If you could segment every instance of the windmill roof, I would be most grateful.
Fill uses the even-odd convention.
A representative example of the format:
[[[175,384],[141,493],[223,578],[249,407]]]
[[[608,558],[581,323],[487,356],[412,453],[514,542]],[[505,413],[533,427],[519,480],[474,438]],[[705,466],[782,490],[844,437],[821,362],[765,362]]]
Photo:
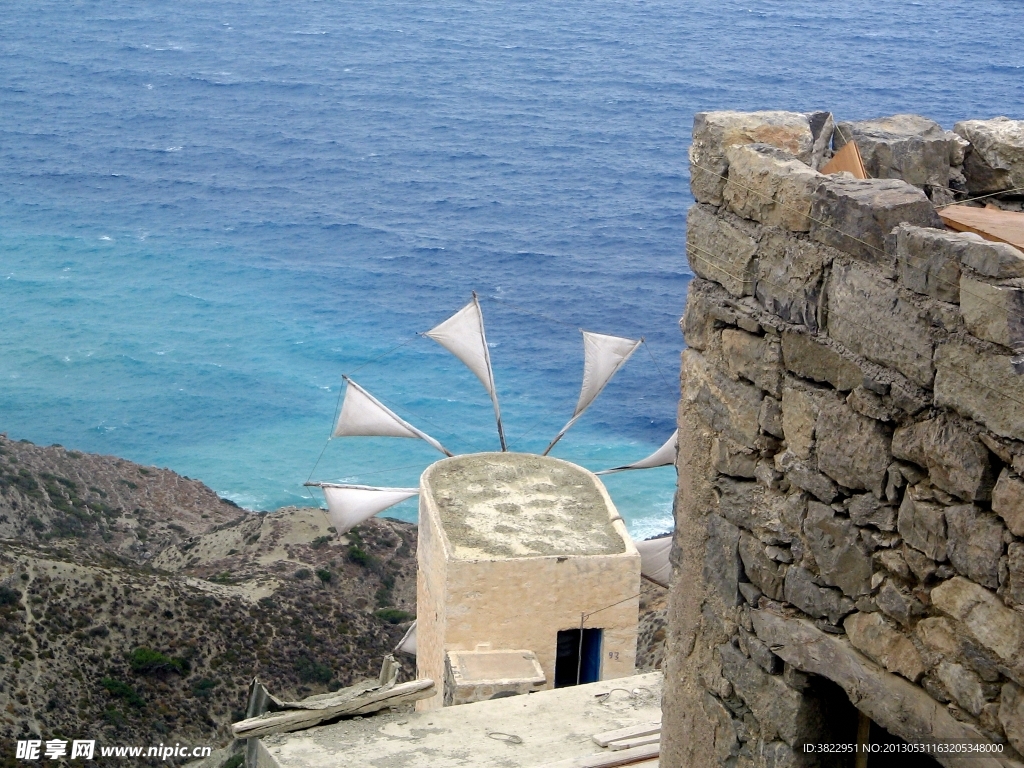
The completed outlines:
[[[618,513],[599,479],[590,472],[566,461],[529,454],[507,453],[478,453],[450,458],[435,463],[424,473],[421,483],[423,495],[433,501],[455,559],[496,559],[526,557],[607,555],[627,552],[623,526],[612,522]]]

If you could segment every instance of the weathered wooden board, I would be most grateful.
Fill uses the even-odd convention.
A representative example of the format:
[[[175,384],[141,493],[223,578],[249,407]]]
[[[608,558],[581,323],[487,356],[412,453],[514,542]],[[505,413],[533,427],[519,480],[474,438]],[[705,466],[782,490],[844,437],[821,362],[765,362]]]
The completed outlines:
[[[598,746],[606,747],[612,742],[659,733],[661,729],[660,721],[646,724],[622,728],[611,731],[595,734],[591,737]]]
[[[270,712],[232,724],[232,731],[235,738],[249,738],[310,728],[326,720],[345,715],[367,714],[397,704],[424,698],[434,695],[434,682],[428,678],[401,684],[384,690],[375,690],[346,697],[339,697],[339,702],[331,706],[314,709],[287,709],[282,711]]]
[[[544,768],[614,768],[618,766],[635,764],[653,758],[657,758],[660,753],[660,744],[654,744],[618,751],[604,752],[547,764]]]
[[[842,147],[820,171],[824,174],[832,174],[845,171],[852,173],[856,179],[865,179],[869,178],[858,147],[855,142],[851,140]]]
[[[1024,251],[1024,213],[1005,211],[994,208],[981,208],[959,205],[951,205],[938,210],[939,216],[947,226],[958,231],[973,232],[990,241],[1008,243]]]

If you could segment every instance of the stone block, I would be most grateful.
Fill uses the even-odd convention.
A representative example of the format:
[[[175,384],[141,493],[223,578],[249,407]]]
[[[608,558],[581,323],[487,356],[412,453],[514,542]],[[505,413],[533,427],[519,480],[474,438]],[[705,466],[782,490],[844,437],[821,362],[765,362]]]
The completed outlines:
[[[761,505],[765,491],[763,487],[754,482],[739,481],[728,477],[720,477],[715,480],[714,490],[717,513],[725,518],[735,525],[750,530],[756,527],[759,521],[755,511]]]
[[[885,238],[896,225],[904,223],[925,227],[942,228],[942,223],[926,195],[919,189],[900,180],[884,179],[870,179],[862,180],[838,177],[827,177],[816,190],[812,205],[810,238],[843,251],[862,261],[878,266],[890,277],[895,276],[895,262],[885,251]]]
[[[960,255],[973,243],[959,234],[936,229],[900,224],[892,233],[895,239],[895,252],[902,284],[912,291],[951,303],[960,303]]]
[[[785,151],[768,144],[747,144],[728,147],[725,152],[728,169],[728,177],[723,192],[723,199],[728,209],[741,217],[754,220],[766,225],[782,227],[793,231],[806,232],[810,227],[809,217],[813,193],[823,177],[815,170]]]
[[[895,409],[884,401],[879,395],[862,386],[854,389],[846,398],[847,404],[857,412],[872,419],[880,421],[894,421],[896,417]]]
[[[819,243],[796,237],[779,229],[764,230],[758,247],[757,278],[754,295],[766,310],[791,323],[805,326],[813,333],[824,326],[823,287],[825,272],[837,252]]]
[[[816,628],[807,620],[783,616],[766,610],[751,611],[751,618],[757,635],[787,663],[809,673],[823,676],[839,685],[862,712],[891,733],[909,742],[964,741],[990,743],[974,726],[955,720],[946,707],[936,701],[920,687],[883,669],[855,650],[845,638],[829,635]]]
[[[761,409],[759,415],[759,424],[762,430],[767,433],[781,439],[784,437],[781,406],[780,402],[771,396],[766,396],[762,402]]]
[[[919,498],[912,487],[906,492],[898,513],[897,530],[907,543],[930,558],[940,562],[945,560],[947,555],[947,539],[946,524],[943,505]]]
[[[853,646],[892,672],[916,682],[922,677],[927,668],[912,641],[896,629],[879,613],[866,613],[858,612],[847,617],[844,623],[844,627]]]
[[[738,584],[741,571],[738,548],[740,529],[717,514],[707,515],[708,537],[705,549],[703,572],[704,579],[714,593],[718,595],[725,606],[734,606],[740,604]]]
[[[998,117],[988,120],[969,120],[954,124],[954,132],[970,142],[971,146],[966,154],[964,168],[968,189],[972,195],[993,193],[1016,188],[1024,187],[1024,120],[1012,120],[1005,117]]]
[[[947,690],[962,708],[973,715],[978,716],[986,702],[981,680],[976,673],[961,665],[953,662],[943,661],[938,666],[936,674]]]
[[[802,567],[792,566],[787,570],[784,581],[784,590],[785,600],[811,616],[818,618],[827,618],[833,625],[838,625],[844,616],[854,610],[854,602],[845,596],[837,589],[819,586],[810,571]]]
[[[891,432],[884,424],[857,413],[842,401],[826,402],[821,407],[816,427],[818,468],[846,488],[859,488],[872,491],[880,497],[885,485],[888,467],[893,457],[890,452]]]
[[[894,368],[920,387],[930,387],[933,379],[931,323],[926,314],[903,298],[894,284],[876,276],[859,264],[837,265],[833,269],[828,291],[828,328],[830,336],[850,350],[884,366]]]
[[[974,279],[965,273],[960,280],[961,311],[967,330],[976,337],[1012,349],[1024,348],[1024,288],[1004,285],[994,285]]]
[[[741,377],[753,383],[776,398],[781,397],[781,383],[783,374],[781,344],[777,336],[760,336],[740,330],[727,329],[722,332],[723,352],[731,374],[736,377]]]
[[[809,459],[815,444],[815,429],[822,402],[829,396],[824,393],[806,388],[798,388],[789,382],[782,392],[782,423],[784,436],[789,450],[797,457],[804,460]]]
[[[1009,599],[1019,607],[1024,608],[1024,543],[1012,542],[1007,546],[1007,586],[1006,593]]]
[[[999,721],[1009,742],[1019,753],[1024,754],[1024,688],[1012,682],[1007,682],[1002,686],[998,715]]]
[[[834,481],[822,473],[817,471],[807,463],[797,458],[793,453],[787,451],[775,456],[775,465],[778,470],[784,473],[792,485],[808,492],[824,503],[832,503],[839,495],[838,489]]]
[[[1024,441],[1024,376],[1015,372],[1011,357],[982,352],[969,345],[956,342],[939,346],[936,353],[935,404],[940,407],[950,407],[967,417],[980,422],[997,435]]]
[[[928,469],[931,482],[939,488],[968,501],[985,500],[990,498],[994,479],[989,452],[980,439],[956,419],[941,415],[936,418],[898,428],[893,435],[892,452],[894,456]]]
[[[739,552],[747,578],[765,594],[770,598],[776,600],[784,600],[784,593],[783,586],[786,568],[769,558],[765,551],[765,545],[758,539],[745,531],[740,534],[739,543]]]
[[[898,550],[884,549],[874,553],[873,557],[879,565],[891,574],[906,580],[911,579],[911,572],[903,555]],[[878,574],[873,575],[873,580],[879,580],[884,579],[884,574]]]
[[[959,645],[956,635],[957,630],[951,621],[944,617],[930,617],[921,620],[915,628],[914,633],[921,642],[926,654],[930,654],[939,660],[948,659],[954,659],[958,653]]]
[[[844,357],[825,342],[816,337],[790,332],[783,332],[782,339],[783,361],[786,369],[799,376],[818,382],[827,382],[840,391],[848,391],[860,386],[864,379],[863,373],[856,363]]]
[[[851,522],[859,526],[872,526],[883,531],[890,532],[896,530],[896,520],[897,510],[892,506],[886,504],[879,500],[871,494],[861,494],[850,498],[847,507]]]
[[[950,562],[961,574],[982,585],[995,589],[999,587],[999,560],[1003,553],[1003,537],[1006,530],[997,516],[985,512],[970,503],[946,508],[945,515],[947,526],[947,552]]]
[[[856,141],[869,176],[876,179],[900,179],[917,187],[946,187],[949,181],[950,167],[950,141],[946,133],[938,123],[921,116],[908,113],[868,120],[852,122],[838,122],[833,145],[837,151],[850,140]]]
[[[696,277],[689,283],[685,309],[680,325],[687,346],[698,351],[704,351],[712,344],[723,326],[735,322],[735,314],[728,308],[721,305],[720,301],[710,294],[713,284]]]
[[[724,676],[731,682],[735,692],[748,707],[760,726],[762,739],[768,741],[778,737],[792,746],[818,727],[819,723],[813,700],[787,686],[781,677],[768,674],[731,644],[724,644],[718,647]]]
[[[708,427],[739,444],[752,448],[758,447],[759,424],[758,419],[762,397],[761,390],[755,386],[731,380],[725,373],[710,365],[701,354],[688,349],[682,353],[681,385],[683,402],[689,403]]]
[[[927,582],[933,578],[936,574],[938,569],[938,564],[933,560],[911,546],[904,544],[903,549],[903,557],[909,568],[917,579],[922,582]]]
[[[1009,469],[1003,468],[992,494],[992,510],[1002,518],[1006,525],[1013,534],[1020,537],[1024,537],[1024,480],[1017,476],[1010,473]]]
[[[712,694],[705,692],[702,697],[703,710],[714,730],[713,737],[715,755],[720,765],[727,765],[729,760],[734,760],[740,749],[740,744],[737,738],[736,728],[729,712],[721,702]]]
[[[1024,252],[1006,243],[988,241],[973,233],[956,233],[969,244],[959,255],[960,263],[981,275],[997,279],[1010,279],[1024,277]]]
[[[752,226],[733,216],[717,214],[708,206],[697,204],[690,208],[687,217],[686,243],[688,260],[693,273],[705,279],[719,283],[734,297],[753,295],[756,275],[755,255],[758,250]]]
[[[740,445],[724,437],[716,437],[712,442],[712,464],[717,472],[734,477],[753,478],[758,459],[758,452]]]
[[[898,585],[890,579],[886,579],[875,599],[876,604],[882,612],[893,618],[905,627],[910,627],[918,617],[924,615],[926,609],[922,602],[912,595],[904,588]]]
[[[841,517],[829,506],[813,501],[808,504],[808,510],[803,527],[808,547],[819,569],[820,578],[827,583],[839,587],[847,597],[856,598],[871,592],[872,561],[870,556],[862,549],[858,530],[848,518]]]
[[[1006,672],[1018,682],[1024,675],[1024,616],[1009,608],[992,592],[960,576],[955,576],[931,590],[931,600],[936,609],[956,620],[983,646],[994,653],[1008,668]]]
[[[726,151],[730,146],[749,144],[768,144],[782,149],[804,162],[811,162],[815,138],[807,115],[780,111],[744,112],[728,111],[698,112],[694,117],[691,146],[689,152],[692,193],[697,201],[717,206],[723,204],[723,194],[729,169]]]

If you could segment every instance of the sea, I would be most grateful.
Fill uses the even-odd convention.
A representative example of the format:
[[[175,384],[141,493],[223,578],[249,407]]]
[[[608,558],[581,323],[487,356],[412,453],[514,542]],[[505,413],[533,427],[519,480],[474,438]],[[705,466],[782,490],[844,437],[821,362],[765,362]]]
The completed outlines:
[[[716,109],[830,110],[840,119],[862,119],[904,112],[924,114],[949,128],[960,118],[1024,117],[1024,4],[1019,0],[824,3],[810,0],[617,0],[396,2],[392,0],[175,0],[10,1],[0,17],[0,430],[12,438],[123,457],[195,477],[249,510],[323,504],[309,480],[409,487],[439,454],[419,440],[329,437],[347,374],[406,419],[461,454],[498,448],[490,399],[470,370],[422,334],[479,294],[510,450],[540,452],[573,413],[583,373],[581,329],[646,340],[552,453],[595,470],[639,460],[659,447],[674,430],[682,315],[690,272],[684,253],[690,131],[695,112]],[[606,486],[638,539],[670,528],[675,469],[668,467],[607,476]],[[414,500],[388,513],[415,520]]]

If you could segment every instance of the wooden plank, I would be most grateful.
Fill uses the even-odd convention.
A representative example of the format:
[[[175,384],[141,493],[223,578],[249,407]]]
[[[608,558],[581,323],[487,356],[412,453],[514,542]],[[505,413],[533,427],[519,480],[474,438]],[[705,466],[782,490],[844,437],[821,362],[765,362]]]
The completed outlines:
[[[618,766],[629,765],[656,758],[660,755],[660,744],[655,744],[618,751],[597,753],[593,755],[578,757],[547,764],[541,768],[614,768]]]
[[[235,738],[249,738],[304,729],[314,726],[326,720],[345,715],[367,714],[397,704],[424,698],[434,695],[434,682],[428,678],[400,684],[386,690],[377,690],[350,699],[332,707],[313,709],[290,709],[268,713],[232,724],[232,731]]]
[[[1024,213],[1005,211],[994,208],[978,208],[961,205],[951,205],[938,210],[939,216],[948,227],[958,231],[975,233],[990,241],[1008,243],[1024,251]]]
[[[592,738],[597,745],[605,748],[612,742],[642,736],[646,736],[660,732],[661,726],[660,722],[653,722],[644,724],[622,728],[593,735]]]
[[[852,173],[856,179],[865,179],[869,178],[863,162],[862,157],[855,142],[851,140],[842,147],[821,170],[821,174],[832,174],[845,171]]]
[[[660,743],[660,731],[659,733],[643,736],[614,741],[609,744],[608,749],[616,751],[654,744]]]

